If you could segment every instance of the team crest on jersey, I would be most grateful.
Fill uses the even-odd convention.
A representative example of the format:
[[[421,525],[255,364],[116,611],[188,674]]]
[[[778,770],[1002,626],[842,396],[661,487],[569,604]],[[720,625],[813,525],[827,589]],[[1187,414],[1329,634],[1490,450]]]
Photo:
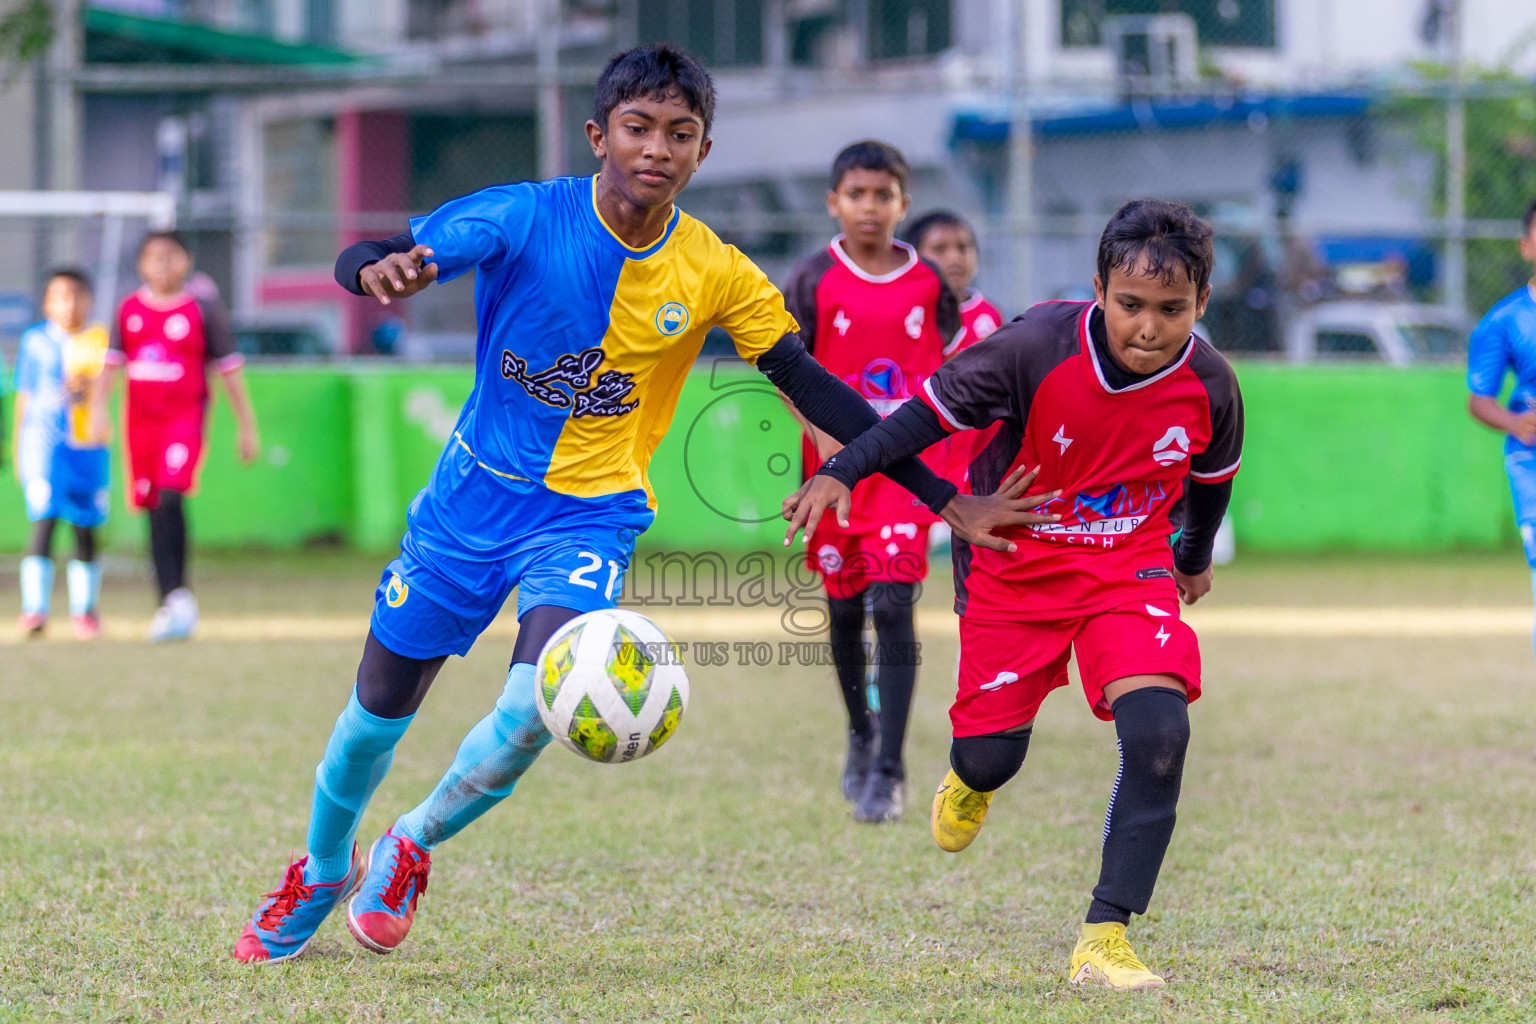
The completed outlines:
[[[1190,450],[1190,442],[1186,429],[1181,426],[1173,426],[1153,445],[1152,457],[1161,466],[1170,466],[1187,458]]]
[[[398,574],[392,574],[390,580],[385,589],[385,600],[390,608],[400,608],[408,597],[409,587]]]
[[[500,367],[503,378],[515,381],[533,398],[552,407],[571,410],[572,417],[579,418],[591,416],[614,417],[625,415],[638,407],[638,401],[627,401],[634,387],[632,374],[610,369],[598,372],[607,356],[602,347],[592,347],[578,353],[561,355],[549,369],[531,372],[525,359],[508,350],[503,350]]]
[[[682,304],[677,302],[666,302],[658,310],[655,317],[655,325],[661,334],[669,337],[678,335],[687,328],[690,318],[688,309]]]

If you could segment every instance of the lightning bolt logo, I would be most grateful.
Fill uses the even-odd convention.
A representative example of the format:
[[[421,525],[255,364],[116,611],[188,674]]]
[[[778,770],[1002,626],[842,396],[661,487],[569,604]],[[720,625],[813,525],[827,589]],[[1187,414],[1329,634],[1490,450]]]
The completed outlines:
[[[1159,642],[1160,647],[1164,647],[1169,639],[1171,638],[1171,634],[1167,632],[1166,627],[1160,626],[1158,631],[1154,636]]]

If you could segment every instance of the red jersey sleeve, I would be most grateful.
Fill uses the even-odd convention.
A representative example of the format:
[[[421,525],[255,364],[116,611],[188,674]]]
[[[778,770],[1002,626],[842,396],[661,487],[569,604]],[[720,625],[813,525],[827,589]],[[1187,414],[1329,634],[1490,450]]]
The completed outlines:
[[[787,309],[800,326],[800,337],[807,350],[815,355],[817,324],[816,291],[821,278],[832,265],[830,254],[824,248],[821,253],[803,260],[794,267],[784,294]]]

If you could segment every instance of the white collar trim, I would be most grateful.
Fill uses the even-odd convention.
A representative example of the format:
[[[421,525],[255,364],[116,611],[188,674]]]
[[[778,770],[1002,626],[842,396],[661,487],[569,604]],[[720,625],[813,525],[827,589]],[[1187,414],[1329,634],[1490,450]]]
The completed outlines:
[[[893,245],[907,252],[907,261],[896,269],[882,275],[872,275],[858,266],[847,254],[843,247],[845,234],[839,234],[831,242],[829,247],[834,256],[857,277],[870,283],[883,284],[896,280],[913,268],[918,262],[918,256],[915,249],[909,244],[898,239],[893,239]]]
[[[1087,306],[1080,321],[1082,343],[1088,352],[1096,377],[1105,391],[1110,394],[1124,394],[1139,390],[1160,382],[1183,366],[1189,359],[1195,347],[1193,333],[1186,342],[1178,358],[1151,377],[1120,389],[1111,388],[1105,377],[1090,331],[1090,324],[1093,311],[1099,307],[1095,301]]]

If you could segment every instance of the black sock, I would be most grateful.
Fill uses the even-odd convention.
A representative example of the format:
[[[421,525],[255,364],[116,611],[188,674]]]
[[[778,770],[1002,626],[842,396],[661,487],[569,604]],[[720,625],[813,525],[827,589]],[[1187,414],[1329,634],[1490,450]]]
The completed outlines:
[[[74,528],[76,547],[76,560],[83,563],[93,563],[96,559],[96,540],[94,528],[77,526]]]
[[[157,506],[149,511],[150,546],[156,580],[162,604],[170,592],[186,585],[185,569],[187,546],[187,528],[181,492],[162,491]]]
[[[25,553],[30,557],[37,557],[52,558],[51,545],[56,519],[47,518],[36,521]]]
[[[1127,923],[1131,914],[1145,914],[1174,828],[1189,729],[1187,698],[1183,692],[1171,688],[1154,687],[1130,691],[1119,698],[1112,707],[1120,748],[1120,768],[1106,817],[1100,880],[1093,892],[1094,901],[1087,918],[1088,924],[1110,919]]]
[[[867,735],[872,727],[866,693],[866,664],[863,634],[865,618],[864,594],[845,599],[828,598],[831,651],[838,682],[848,715],[850,734]]]
[[[876,767],[881,772],[899,779],[904,777],[902,753],[914,690],[919,656],[915,633],[915,586],[907,583],[879,582],[872,584],[868,592],[876,640],[877,673],[876,678],[880,704],[879,717],[881,745]]]
[[[1020,729],[972,737],[955,737],[952,742],[950,763],[961,782],[971,789],[982,792],[991,792],[1000,788],[1016,774],[1024,763],[1033,729],[1027,726]]]

